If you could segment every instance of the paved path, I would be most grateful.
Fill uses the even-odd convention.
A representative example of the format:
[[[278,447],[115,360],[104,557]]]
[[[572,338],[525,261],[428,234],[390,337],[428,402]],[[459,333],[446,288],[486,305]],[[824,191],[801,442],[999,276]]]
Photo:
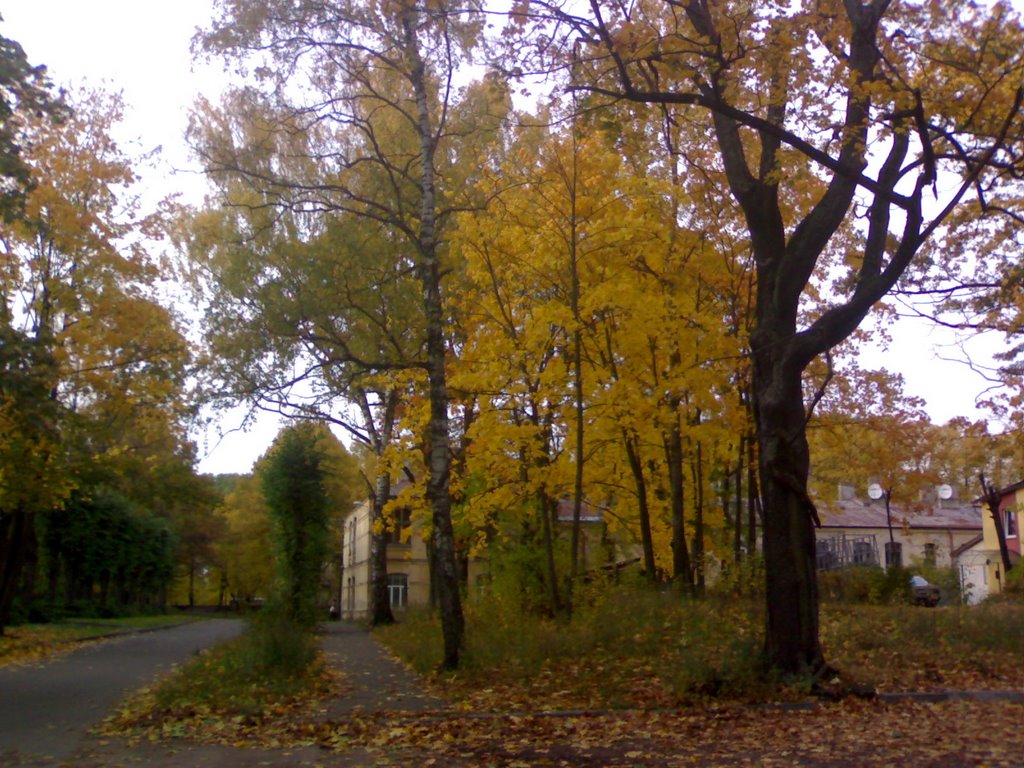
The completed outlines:
[[[0,765],[45,765],[49,761],[65,761],[74,753],[88,730],[109,714],[124,696],[202,649],[240,634],[243,623],[237,620],[214,620],[194,623],[150,632],[130,634],[83,647],[45,665],[0,668]]]
[[[218,620],[109,641],[95,647],[85,648],[44,666],[0,670],[0,767],[45,768],[60,766],[79,768],[217,768],[330,766],[334,768],[352,768],[375,765],[375,759],[359,748],[343,753],[327,753],[314,747],[285,750],[254,750],[183,743],[130,745],[118,739],[101,739],[86,732],[114,709],[117,702],[131,691],[200,649],[238,634],[242,622]],[[322,626],[322,648],[345,674],[346,693],[313,715],[317,719],[341,719],[355,711],[432,711],[444,709],[444,703],[425,692],[416,675],[386,653],[364,627],[336,622]]]
[[[364,627],[341,622],[334,622],[323,626],[322,647],[344,673],[348,689],[345,696],[330,703],[323,715],[324,719],[339,719],[355,711],[404,711],[413,712],[436,711],[446,708],[444,702],[428,694],[422,687],[418,677],[384,651]]]

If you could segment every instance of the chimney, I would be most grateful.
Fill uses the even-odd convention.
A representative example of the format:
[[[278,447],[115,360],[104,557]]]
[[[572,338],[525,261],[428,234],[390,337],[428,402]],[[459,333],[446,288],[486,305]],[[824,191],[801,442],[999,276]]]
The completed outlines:
[[[856,497],[855,486],[841,482],[838,486],[838,501],[853,501]]]

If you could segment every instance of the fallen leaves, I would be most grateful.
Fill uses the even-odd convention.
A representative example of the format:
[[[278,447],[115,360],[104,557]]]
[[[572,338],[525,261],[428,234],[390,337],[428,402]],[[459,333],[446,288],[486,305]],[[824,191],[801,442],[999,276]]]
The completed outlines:
[[[137,738],[175,738],[253,748],[317,748],[323,753],[325,765],[358,751],[373,764],[402,766],[584,766],[830,766],[1018,766],[1024,747],[1024,704],[995,697],[958,700],[931,698],[812,700],[800,687],[778,688],[761,698],[729,693],[727,676],[714,697],[709,688],[680,695],[679,664],[703,660],[720,663],[729,653],[718,636],[699,632],[691,612],[684,632],[675,633],[676,625],[659,622],[656,641],[632,638],[632,645],[605,640],[573,656],[552,654],[526,675],[520,661],[506,654],[489,666],[478,665],[431,679],[434,694],[451,703],[449,709],[416,714],[374,710],[325,721],[322,696],[338,695],[323,690],[268,709],[261,717],[225,717],[210,709],[143,714],[120,724]],[[829,660],[858,680],[872,679],[882,691],[1023,690],[1024,674],[1019,663],[1021,611],[965,613],[859,609],[825,614],[823,620]],[[1002,637],[987,636],[992,627],[1001,630]],[[729,665],[717,669],[726,676]],[[525,632],[521,621],[514,631]]]
[[[110,632],[90,627],[61,625],[27,625],[9,629],[0,639],[0,667],[10,665],[37,664],[70,652],[92,637]]]

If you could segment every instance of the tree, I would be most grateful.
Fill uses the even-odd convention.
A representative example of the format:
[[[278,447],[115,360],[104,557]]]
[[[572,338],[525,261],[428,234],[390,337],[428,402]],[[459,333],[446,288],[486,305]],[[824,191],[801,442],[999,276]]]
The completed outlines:
[[[9,222],[21,215],[26,195],[34,185],[33,171],[22,155],[26,141],[25,125],[33,119],[46,115],[51,119],[59,119],[66,114],[66,107],[53,91],[53,86],[47,77],[46,66],[32,66],[19,42],[0,35],[0,176],[4,181],[0,195],[0,219]]]
[[[959,2],[952,5],[895,5],[886,0],[811,3],[779,9],[691,0],[625,6],[594,0],[582,16],[569,6],[542,4],[545,25],[555,18],[568,33],[543,38],[557,43],[542,52],[571,50],[576,39],[582,42],[574,64],[574,86],[600,97],[706,113],[717,147],[715,172],[741,209],[756,269],[756,292],[750,341],[753,366],[752,401],[759,452],[767,603],[765,653],[769,665],[783,672],[820,676],[829,670],[820,645],[814,531],[818,514],[807,492],[809,465],[802,374],[811,362],[844,340],[922,255],[930,240],[938,245],[953,214],[969,208],[975,216],[997,215],[990,201],[1017,208],[1000,193],[1015,188],[1021,165],[1019,119],[1024,90],[1020,86],[1022,29],[1017,15],[1005,4],[989,10]],[[512,21],[523,28],[530,16],[515,8]],[[813,296],[822,295],[823,307],[806,314]]]
[[[371,622],[377,625],[393,621],[388,598],[384,536],[379,520],[391,494],[392,469],[384,454],[392,450],[402,426],[401,409],[416,378],[403,368],[415,368],[422,345],[420,314],[416,310],[415,284],[402,275],[402,258],[385,234],[361,219],[343,216],[323,224],[287,210],[273,215],[251,203],[253,197],[234,180],[222,174],[214,179],[228,206],[195,213],[183,225],[191,283],[206,308],[204,324],[209,363],[206,369],[208,391],[222,402],[243,400],[255,407],[295,419],[320,418],[338,426],[377,457],[366,481],[374,525],[371,535]],[[204,146],[218,144],[224,122],[239,117],[229,110],[222,112],[205,110],[195,136]],[[300,243],[297,232],[310,227],[319,233]]]
[[[259,478],[251,476],[239,478],[233,489],[226,493],[219,511],[224,518],[226,531],[217,548],[217,559],[223,571],[223,575],[230,598],[240,605],[249,604],[254,598],[270,594],[274,579],[274,566],[270,519]]]
[[[34,478],[42,477],[52,454],[58,412],[49,407],[48,388],[53,360],[49,349],[15,327],[9,295],[2,293],[0,299],[0,442],[4,447],[0,451],[0,562],[0,635],[6,625],[23,563],[24,550],[31,533],[28,505]],[[9,224],[22,215],[26,195],[33,188],[33,173],[22,153],[26,138],[25,125],[40,113],[57,119],[65,110],[54,96],[44,67],[30,65],[23,48],[15,41],[0,35],[0,176],[4,181],[0,195],[0,219]]]
[[[318,598],[324,564],[328,554],[328,528],[331,510],[331,495],[329,490],[328,451],[331,443],[338,447],[337,441],[325,426],[303,421],[281,431],[259,469],[269,514],[274,522],[273,537],[277,545],[282,605],[285,615],[299,626],[310,628],[319,620]]]
[[[427,12],[410,1],[381,5],[357,3],[293,3],[276,0],[252,0],[248,2],[224,2],[212,28],[198,38],[201,47],[254,66],[253,101],[271,103],[268,143],[297,135],[317,136],[316,152],[303,155],[305,170],[299,174],[274,162],[252,165],[246,152],[233,147],[203,156],[210,174],[235,174],[257,192],[259,205],[273,209],[360,217],[378,225],[383,236],[403,253],[400,269],[416,276],[421,303],[423,349],[415,364],[426,376],[432,415],[428,426],[427,498],[432,509],[433,580],[439,597],[445,646],[444,666],[457,666],[464,628],[451,519],[449,405],[446,369],[445,306],[441,289],[446,227],[460,189],[454,167],[472,158],[458,151],[472,145],[489,116],[464,112],[460,127],[453,76],[476,42],[480,15],[441,4]],[[384,371],[395,368],[391,359],[378,366]]]
[[[171,314],[155,301],[153,287],[159,272],[141,244],[142,234],[156,235],[158,221],[138,214],[136,202],[125,193],[134,180],[129,162],[109,136],[110,126],[120,118],[119,99],[94,93],[59,124],[44,113],[24,117],[18,135],[26,138],[21,159],[30,167],[36,180],[24,197],[21,215],[0,223],[0,329],[25,356],[4,367],[5,413],[5,451],[0,452],[0,528],[4,537],[5,568],[0,593],[0,626],[3,622],[24,561],[37,547],[30,516],[58,506],[79,481],[75,476],[92,462],[116,462],[134,448],[130,441],[150,442],[184,437],[179,423],[185,411],[181,395],[188,350]],[[5,397],[16,389],[18,397]]]

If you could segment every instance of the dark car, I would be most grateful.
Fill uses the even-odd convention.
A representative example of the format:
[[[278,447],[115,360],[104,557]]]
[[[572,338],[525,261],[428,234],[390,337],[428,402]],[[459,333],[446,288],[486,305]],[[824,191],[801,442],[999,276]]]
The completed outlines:
[[[915,575],[910,578],[912,602],[916,605],[920,605],[930,607],[935,607],[939,602],[941,598],[941,592],[939,587],[930,583],[923,576]]]

